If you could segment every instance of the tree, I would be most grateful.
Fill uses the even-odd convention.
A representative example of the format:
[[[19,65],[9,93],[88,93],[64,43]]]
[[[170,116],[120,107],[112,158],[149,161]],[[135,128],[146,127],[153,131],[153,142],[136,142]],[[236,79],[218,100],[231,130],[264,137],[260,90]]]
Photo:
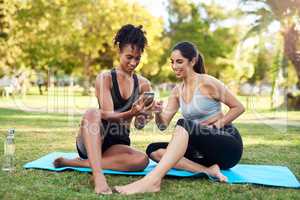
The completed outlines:
[[[123,0],[105,1],[107,0],[57,0],[53,1],[37,0],[28,0],[26,1],[20,1],[23,6],[17,10],[17,20],[20,25],[19,30],[23,33],[22,38],[24,38],[20,46],[23,51],[22,55],[18,59],[25,63],[26,66],[35,69],[41,69],[55,74],[60,73],[74,74],[79,76],[83,80],[84,90],[85,94],[89,93],[89,89],[100,70],[113,67],[117,65],[116,57],[117,53],[113,46],[113,38],[117,30],[123,25],[129,23],[137,25],[142,24],[147,32],[147,37],[149,41],[149,47],[145,50],[142,66],[138,70],[147,77],[155,76],[155,69],[158,64],[160,56],[163,52],[164,48],[160,41],[163,29],[163,25],[162,20],[152,16],[145,8],[136,3]]]
[[[299,44],[299,40],[300,34],[299,29],[295,28],[300,24],[299,12],[300,13],[300,0],[288,0],[284,1],[278,0],[241,0],[241,2],[248,5],[251,4],[257,6],[252,6],[255,10],[246,11],[246,13],[254,15],[258,17],[245,37],[247,38],[267,30],[270,25],[275,21],[279,22],[281,27],[281,32],[283,39],[283,47],[282,47],[284,55],[282,59],[289,59],[293,65],[297,74],[298,80],[298,86],[300,89],[300,61]],[[285,72],[287,70],[287,66],[283,66],[285,68]]]
[[[253,50],[254,50],[254,57],[253,61],[254,67],[254,71],[253,75],[249,78],[248,82],[252,83],[253,84],[259,83],[261,81],[265,80],[271,76],[268,76],[268,72],[269,72],[272,65],[272,58],[273,54],[272,50],[268,50],[265,46],[265,44],[262,38],[262,35],[259,35],[258,43]],[[256,53],[255,51],[256,49]]]
[[[85,81],[85,88],[89,87],[89,84],[101,68],[110,68],[118,64],[117,57],[117,53],[113,46],[113,38],[115,34],[121,26],[130,23],[137,25],[143,25],[145,30],[147,31],[147,37],[149,44],[144,53],[141,65],[137,70],[141,72],[144,76],[150,78],[156,75],[157,73],[158,64],[160,56],[163,52],[163,45],[160,41],[163,28],[162,20],[152,16],[145,8],[136,3],[119,0],[108,2],[104,0],[100,0],[96,1],[92,1],[89,6],[87,3],[80,5],[80,15],[76,14],[75,16],[75,20],[78,24],[77,30],[74,36],[75,40],[78,45],[76,50],[81,62],[84,67]],[[98,66],[97,70],[93,70],[92,66],[97,64]],[[74,9],[75,9],[75,6],[69,6]]]
[[[169,21],[169,27],[166,29],[165,34],[169,39],[169,49],[164,56],[165,62],[170,54],[171,47],[178,42],[185,40],[193,42],[204,56],[205,60],[205,65],[209,74],[222,79],[227,77],[222,74],[229,70],[226,68],[233,68],[233,53],[238,40],[237,32],[234,27],[226,27],[222,25],[223,21],[229,17],[235,17],[237,13],[232,12],[230,15],[226,14],[226,10],[218,5],[213,3],[209,4],[200,4],[187,0],[170,0],[168,5]],[[169,72],[168,78],[171,80],[176,80],[173,73]],[[204,15],[200,14],[202,13],[207,13]]]
[[[297,76],[298,80],[297,85],[300,89],[300,62],[299,43],[300,29],[299,31],[300,20],[299,16],[300,10],[300,0],[288,0],[284,1],[276,0],[241,0],[242,3],[249,4],[257,3],[261,6],[254,6],[255,9],[247,12],[249,14],[254,14],[257,18],[252,27],[248,32],[245,37],[250,37],[259,32],[267,31],[267,28],[275,21],[280,22],[281,33],[283,42],[282,49],[283,54],[281,57],[280,67],[284,78],[287,79],[288,69],[288,60],[291,62],[295,69]],[[296,97],[292,95],[287,95],[285,99],[285,105],[289,106],[287,107],[300,108],[300,96]],[[285,94],[287,94],[287,85],[285,85]]]
[[[16,13],[18,6],[18,1],[16,0],[0,0],[0,76],[4,74],[4,71],[8,71],[11,72],[16,66],[17,58],[21,55],[22,51],[19,46],[21,41],[22,41],[22,37],[20,37],[22,33],[18,31],[18,27],[19,25],[16,19]]]

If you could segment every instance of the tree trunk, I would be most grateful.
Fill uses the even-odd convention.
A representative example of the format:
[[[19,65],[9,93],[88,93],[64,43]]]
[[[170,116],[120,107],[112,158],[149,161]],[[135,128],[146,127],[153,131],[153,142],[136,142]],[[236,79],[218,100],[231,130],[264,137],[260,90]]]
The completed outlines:
[[[89,56],[85,56],[84,59],[84,73],[83,80],[84,78],[83,83],[83,93],[81,94],[85,95],[89,95],[90,93],[90,74],[91,76],[90,72],[91,58],[90,60]]]
[[[293,94],[289,93],[287,95],[287,105],[289,109],[296,110],[300,110],[300,98],[299,94],[298,96],[293,96]]]
[[[285,30],[283,34],[284,38],[284,52],[287,57],[292,63],[295,68],[295,69],[298,79],[297,85],[299,89],[300,87],[300,50],[297,50],[297,45],[299,41],[299,38],[300,34],[296,28],[294,23],[293,25]]]
[[[294,23],[293,25],[285,30],[283,34],[284,36],[284,52],[285,56],[289,59],[295,68],[298,80],[297,85],[300,90],[300,49],[298,52],[297,47],[297,46],[299,42],[299,38],[300,34],[298,30],[297,31]],[[293,94],[287,94],[286,99],[287,97],[287,107],[290,109],[300,109],[300,96],[293,96]]]

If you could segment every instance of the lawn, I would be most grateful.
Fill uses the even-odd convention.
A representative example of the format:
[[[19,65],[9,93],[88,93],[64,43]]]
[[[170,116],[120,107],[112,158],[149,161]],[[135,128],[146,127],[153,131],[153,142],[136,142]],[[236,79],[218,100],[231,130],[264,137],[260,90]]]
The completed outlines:
[[[8,128],[14,127],[16,131],[16,171],[12,175],[0,171],[0,199],[100,199],[93,193],[93,189],[89,182],[90,175],[71,171],[60,173],[56,173],[40,170],[26,170],[22,168],[23,164],[53,151],[75,151],[74,141],[80,119],[80,114],[57,114],[41,112],[27,112],[10,109],[0,108],[0,144],[4,143],[4,137]],[[283,165],[288,166],[299,179],[300,175],[300,112],[270,111],[255,109],[249,110],[235,123],[240,130],[244,143],[245,148],[241,163]],[[299,190],[251,185],[229,185],[212,182],[204,178],[187,178],[183,179],[173,178],[165,178],[160,192],[156,194],[142,194],[126,197],[115,194],[103,197],[101,199],[221,199],[300,199]],[[165,132],[159,131],[152,122],[142,131],[133,130],[131,135],[133,146],[144,151],[149,142],[160,141],[168,141],[172,133],[171,127]],[[106,177],[111,186],[130,183],[140,177],[134,177],[110,175]],[[43,98],[31,98],[36,100],[27,100],[29,105],[36,106],[44,105]],[[81,108],[88,107],[89,100],[83,97],[80,101]],[[8,105],[9,100],[1,98],[0,106]],[[1,160],[3,155],[3,146],[1,145],[0,150]],[[81,103],[86,101],[87,105]]]

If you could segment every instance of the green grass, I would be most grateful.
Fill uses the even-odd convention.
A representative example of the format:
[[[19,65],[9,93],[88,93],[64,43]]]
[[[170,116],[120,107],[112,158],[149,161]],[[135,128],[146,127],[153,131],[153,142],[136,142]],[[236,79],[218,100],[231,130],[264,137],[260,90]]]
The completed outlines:
[[[8,174],[0,171],[0,199],[117,199],[300,199],[299,190],[251,185],[229,185],[212,182],[204,178],[187,178],[183,179],[173,178],[165,178],[160,192],[156,194],[142,194],[126,197],[115,194],[105,197],[100,197],[94,194],[93,189],[89,182],[90,175],[71,171],[60,173],[38,170],[26,170],[22,168],[25,163],[51,152],[56,151],[75,151],[75,140],[81,115],[72,113],[71,115],[63,114],[54,114],[38,112],[30,112],[18,111],[10,108],[18,108],[11,98],[0,98],[0,106],[9,108],[0,108],[0,144],[3,144],[7,129],[12,127],[16,128],[16,173]],[[300,177],[300,112],[270,111],[263,109],[250,109],[235,122],[243,137],[245,149],[241,163],[254,164],[261,164],[284,165],[289,167],[297,177]],[[148,143],[158,141],[167,141],[171,138],[172,126],[162,134],[151,122],[143,131],[132,130],[131,138],[134,147],[144,151]],[[112,186],[126,184],[141,177],[115,176],[107,175],[108,183]],[[45,102],[46,96],[28,96],[22,100],[32,106],[49,106],[49,102]],[[81,111],[89,107],[94,107],[94,103],[89,103],[89,97],[81,97],[75,95],[77,104]],[[3,145],[0,145],[0,160],[3,156]],[[63,107],[59,99],[57,106]],[[70,110],[75,108],[68,105]]]
[[[74,87],[75,88],[67,87],[50,87],[48,92],[44,92],[44,95],[39,95],[37,87],[32,87],[29,91],[27,96],[20,96],[20,95],[5,97],[0,98],[0,107],[9,108],[16,108],[28,109],[36,111],[42,110],[59,111],[65,112],[69,110],[81,111],[88,107],[97,107],[97,102],[93,95],[89,96],[82,96],[82,89]],[[270,96],[258,96],[238,96],[239,100],[243,103],[248,110],[253,110],[266,111],[270,109]],[[160,95],[156,94],[159,98],[166,101],[168,96],[170,95],[170,91],[160,91],[159,94]]]

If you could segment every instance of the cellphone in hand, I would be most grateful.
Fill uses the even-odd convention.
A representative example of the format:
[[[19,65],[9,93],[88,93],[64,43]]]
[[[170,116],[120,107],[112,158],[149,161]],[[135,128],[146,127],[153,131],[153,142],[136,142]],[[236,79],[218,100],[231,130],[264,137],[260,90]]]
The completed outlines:
[[[153,102],[155,94],[153,93],[155,92],[145,92],[143,93],[143,97],[144,105],[147,106],[148,106]]]

